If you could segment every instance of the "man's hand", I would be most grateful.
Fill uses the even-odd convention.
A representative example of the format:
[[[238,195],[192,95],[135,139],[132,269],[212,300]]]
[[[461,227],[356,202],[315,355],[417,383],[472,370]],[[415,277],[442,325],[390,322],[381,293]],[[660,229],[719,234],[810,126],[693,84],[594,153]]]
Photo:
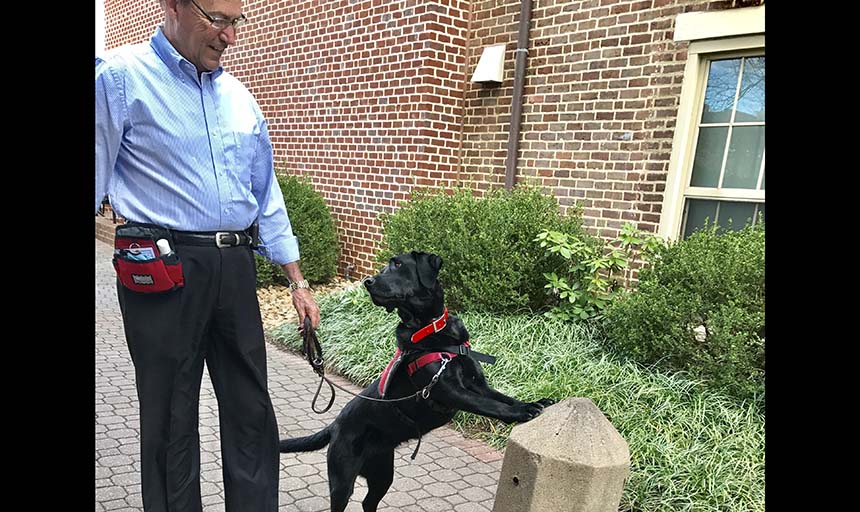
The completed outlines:
[[[320,323],[320,310],[313,297],[309,289],[305,288],[301,288],[291,291],[293,304],[299,317],[299,322],[298,329],[301,333],[303,329],[304,320],[306,316],[310,317],[313,328],[317,329]]]
[[[299,288],[291,291],[292,301],[298,315],[298,330],[302,333],[304,320],[306,316],[310,317],[313,328],[317,329],[320,323],[320,311],[309,289],[305,288]],[[298,262],[293,262],[282,265],[283,270],[290,282],[298,282],[304,280],[300,270]]]

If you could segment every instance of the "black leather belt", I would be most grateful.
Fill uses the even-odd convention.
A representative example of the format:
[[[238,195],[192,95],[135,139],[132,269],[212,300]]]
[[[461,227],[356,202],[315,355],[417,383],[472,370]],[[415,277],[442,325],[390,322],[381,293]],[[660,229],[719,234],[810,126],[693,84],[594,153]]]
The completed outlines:
[[[174,242],[178,245],[209,246],[215,246],[219,248],[251,245],[252,239],[245,231],[194,232],[172,231]]]

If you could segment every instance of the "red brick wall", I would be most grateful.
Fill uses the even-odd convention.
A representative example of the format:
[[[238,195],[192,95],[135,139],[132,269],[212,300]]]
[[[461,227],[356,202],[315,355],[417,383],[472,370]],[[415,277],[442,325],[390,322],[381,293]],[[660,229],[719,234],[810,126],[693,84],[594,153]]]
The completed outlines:
[[[284,2],[283,14],[261,55],[267,57],[256,65],[264,72],[251,74],[237,73],[255,92],[269,120],[279,170],[310,177],[336,216],[342,248],[342,266],[350,262],[363,274],[373,273],[376,265],[371,262],[380,238],[378,213],[393,211],[397,203],[407,198],[414,184],[450,186],[456,181],[456,158],[462,114],[462,93],[466,21],[463,1],[374,0],[356,1],[322,1]],[[243,67],[252,63],[241,50],[238,56]],[[248,48],[248,57],[255,52]]]
[[[682,12],[726,8],[730,2],[711,2],[699,0],[534,0],[533,5],[520,141],[517,182],[534,183],[555,195],[564,208],[578,203],[584,208],[584,222],[593,233],[614,238],[623,223],[633,222],[646,231],[657,232],[686,57],[686,44],[672,42],[674,18]],[[503,187],[520,4],[519,0],[475,0],[469,68],[474,70],[484,46],[507,43],[505,79],[500,88],[471,84],[466,95],[466,116],[462,176],[478,189]]]
[[[393,211],[415,186],[469,185],[478,192],[503,185],[520,0],[311,0],[277,1],[245,0],[243,9],[250,21],[240,30],[238,44],[227,51],[222,64],[253,91],[268,119],[278,171],[308,176],[336,215],[342,250],[340,269],[351,263],[359,274],[374,273],[373,255],[380,237],[379,213]],[[682,12],[728,8],[732,1],[686,0],[533,0],[517,182],[532,181],[555,195],[565,208],[579,202],[584,208],[585,222],[596,235],[613,237],[624,222],[631,221],[652,232],[658,228],[687,46],[672,42],[674,18]],[[146,40],[163,17],[157,0],[106,0],[106,48]],[[507,43],[504,84],[494,87],[468,83],[484,46]]]
[[[163,12],[160,7],[158,0],[104,0],[105,20],[105,50],[128,43],[138,43],[149,39],[153,33],[157,25],[163,21]]]

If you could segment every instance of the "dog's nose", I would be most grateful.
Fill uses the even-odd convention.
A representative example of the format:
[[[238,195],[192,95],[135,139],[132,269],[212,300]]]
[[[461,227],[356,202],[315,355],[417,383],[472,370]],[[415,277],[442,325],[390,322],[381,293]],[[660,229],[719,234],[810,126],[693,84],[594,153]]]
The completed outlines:
[[[374,281],[374,278],[367,278],[366,280],[365,278],[364,285],[367,289],[368,288],[373,285]]]

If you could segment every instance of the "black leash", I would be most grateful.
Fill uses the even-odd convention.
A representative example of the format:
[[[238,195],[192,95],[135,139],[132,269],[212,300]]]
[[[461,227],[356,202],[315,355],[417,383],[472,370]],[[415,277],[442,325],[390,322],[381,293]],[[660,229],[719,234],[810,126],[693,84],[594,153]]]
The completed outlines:
[[[318,414],[322,414],[328,411],[332,407],[335,397],[335,392],[331,381],[325,377],[324,363],[322,353],[322,349],[315,332],[312,326],[310,317],[306,316],[304,320],[302,333],[303,343],[302,352],[307,358],[314,372],[321,377],[317,390],[312,402],[311,407],[314,412]],[[318,411],[316,408],[316,402],[320,393],[323,381],[328,382],[331,392],[331,397],[329,402],[325,409]]]

